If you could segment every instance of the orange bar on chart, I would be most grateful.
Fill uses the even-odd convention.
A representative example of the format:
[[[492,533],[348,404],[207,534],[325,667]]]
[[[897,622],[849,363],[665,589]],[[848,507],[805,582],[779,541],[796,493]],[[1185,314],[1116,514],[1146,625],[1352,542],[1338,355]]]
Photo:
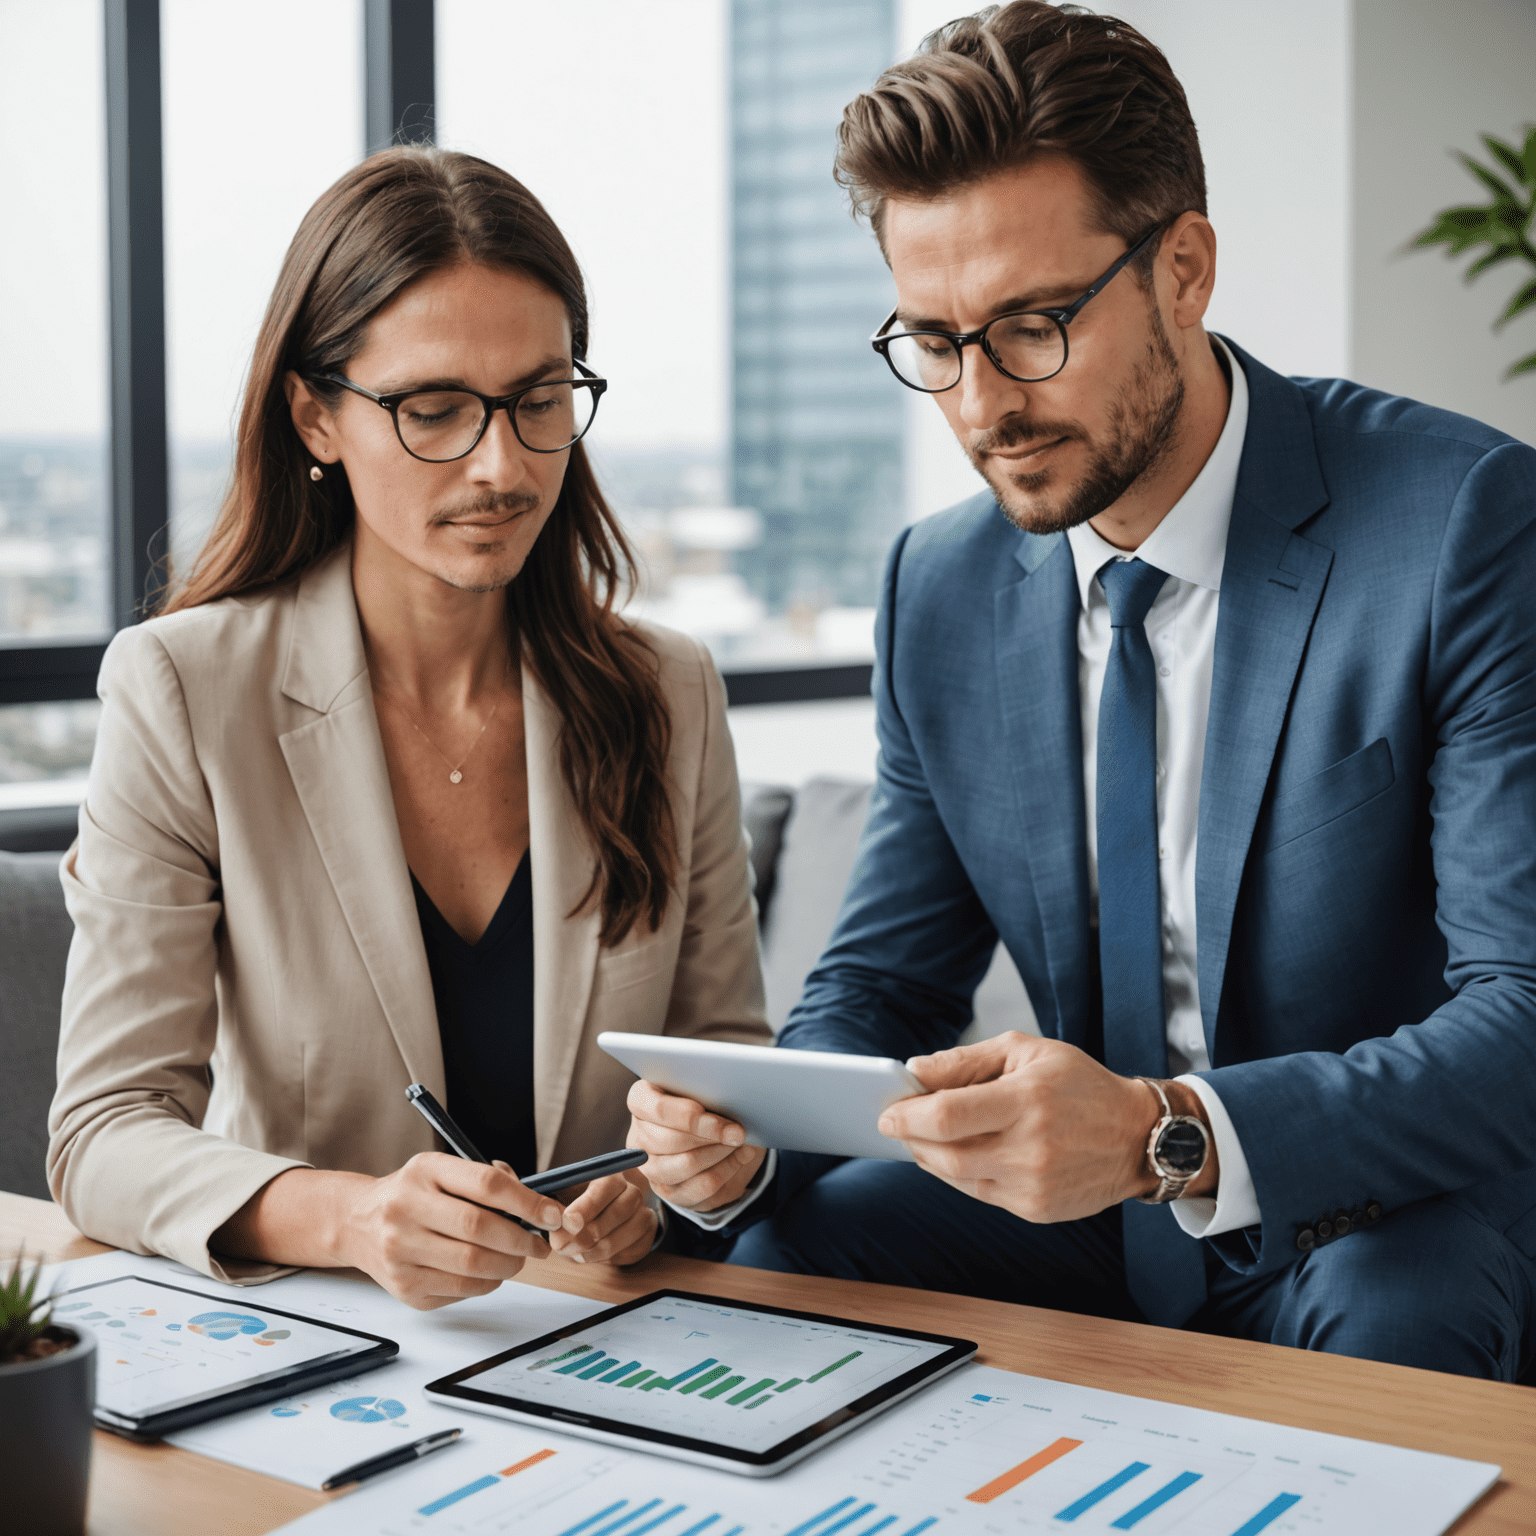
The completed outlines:
[[[1061,1438],[1030,1458],[1002,1474],[989,1483],[965,1496],[968,1501],[985,1505],[1009,1490],[1084,1443],[1077,1439]]]
[[[510,1477],[556,1454],[553,1449],[543,1449],[506,1468],[501,1470],[499,1474],[502,1478]]]

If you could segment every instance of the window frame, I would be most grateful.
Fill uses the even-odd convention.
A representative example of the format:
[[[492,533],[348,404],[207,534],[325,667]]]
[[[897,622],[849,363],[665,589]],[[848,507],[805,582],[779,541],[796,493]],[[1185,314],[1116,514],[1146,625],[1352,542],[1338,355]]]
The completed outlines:
[[[108,437],[111,611],[114,632],[143,618],[156,595],[168,548],[170,491],[166,350],[160,0],[104,0],[110,423]],[[435,0],[358,0],[363,7],[364,144],[370,153],[393,142],[434,140]],[[109,635],[59,642],[0,641],[0,706],[91,699]],[[866,663],[727,670],[723,673],[731,706],[869,697],[873,665]]]

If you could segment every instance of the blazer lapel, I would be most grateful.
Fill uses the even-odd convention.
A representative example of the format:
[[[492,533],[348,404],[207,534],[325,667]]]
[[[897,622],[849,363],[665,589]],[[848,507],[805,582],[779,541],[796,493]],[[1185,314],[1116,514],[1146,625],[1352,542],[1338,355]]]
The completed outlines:
[[[1236,904],[1250,844],[1298,673],[1333,558],[1333,552],[1293,531],[1328,503],[1308,413],[1299,389],[1233,346],[1245,368],[1250,392],[1250,416],[1229,531],[1222,584],[1200,797],[1196,881],[1199,992],[1207,1048],[1215,1062],[1215,1033]]]
[[[535,1117],[540,1170],[549,1165],[560,1129],[584,1029],[598,956],[601,913],[595,903],[570,916],[589,888],[598,864],[559,766],[560,717],[525,663],[522,674],[528,781],[535,959],[534,1018]]]
[[[319,713],[319,718],[283,735],[279,740],[303,809],[354,940],[366,966],[403,1061],[406,1081],[421,1081],[441,1099],[446,1091],[432,986],[377,723],[351,583],[349,544],[307,573],[300,581],[283,684],[285,695]]]
[[[1087,1038],[1091,954],[1076,629],[1080,604],[1070,549],[1064,535],[1023,536],[1016,555],[1024,575],[997,592],[993,610],[1002,732],[1024,831],[1022,844],[1042,925],[1060,1038],[1081,1045]]]

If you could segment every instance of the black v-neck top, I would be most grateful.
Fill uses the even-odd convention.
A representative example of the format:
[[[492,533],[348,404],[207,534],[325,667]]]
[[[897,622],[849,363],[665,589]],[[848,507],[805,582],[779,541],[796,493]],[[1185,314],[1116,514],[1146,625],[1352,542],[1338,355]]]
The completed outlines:
[[[448,1112],[486,1158],[506,1160],[518,1175],[527,1175],[537,1169],[533,1084],[533,1028],[534,960],[530,857],[525,854],[493,918],[477,944],[468,944],[441,915],[413,873],[412,882],[432,981],[445,1068]]]

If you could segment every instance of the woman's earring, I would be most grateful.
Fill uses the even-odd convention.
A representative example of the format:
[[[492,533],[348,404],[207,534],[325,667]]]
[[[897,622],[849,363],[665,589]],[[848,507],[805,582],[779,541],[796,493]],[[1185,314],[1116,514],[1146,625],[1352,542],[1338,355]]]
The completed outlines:
[[[318,464],[312,466],[309,472],[310,479],[315,482],[320,482],[323,478],[323,472]]]

